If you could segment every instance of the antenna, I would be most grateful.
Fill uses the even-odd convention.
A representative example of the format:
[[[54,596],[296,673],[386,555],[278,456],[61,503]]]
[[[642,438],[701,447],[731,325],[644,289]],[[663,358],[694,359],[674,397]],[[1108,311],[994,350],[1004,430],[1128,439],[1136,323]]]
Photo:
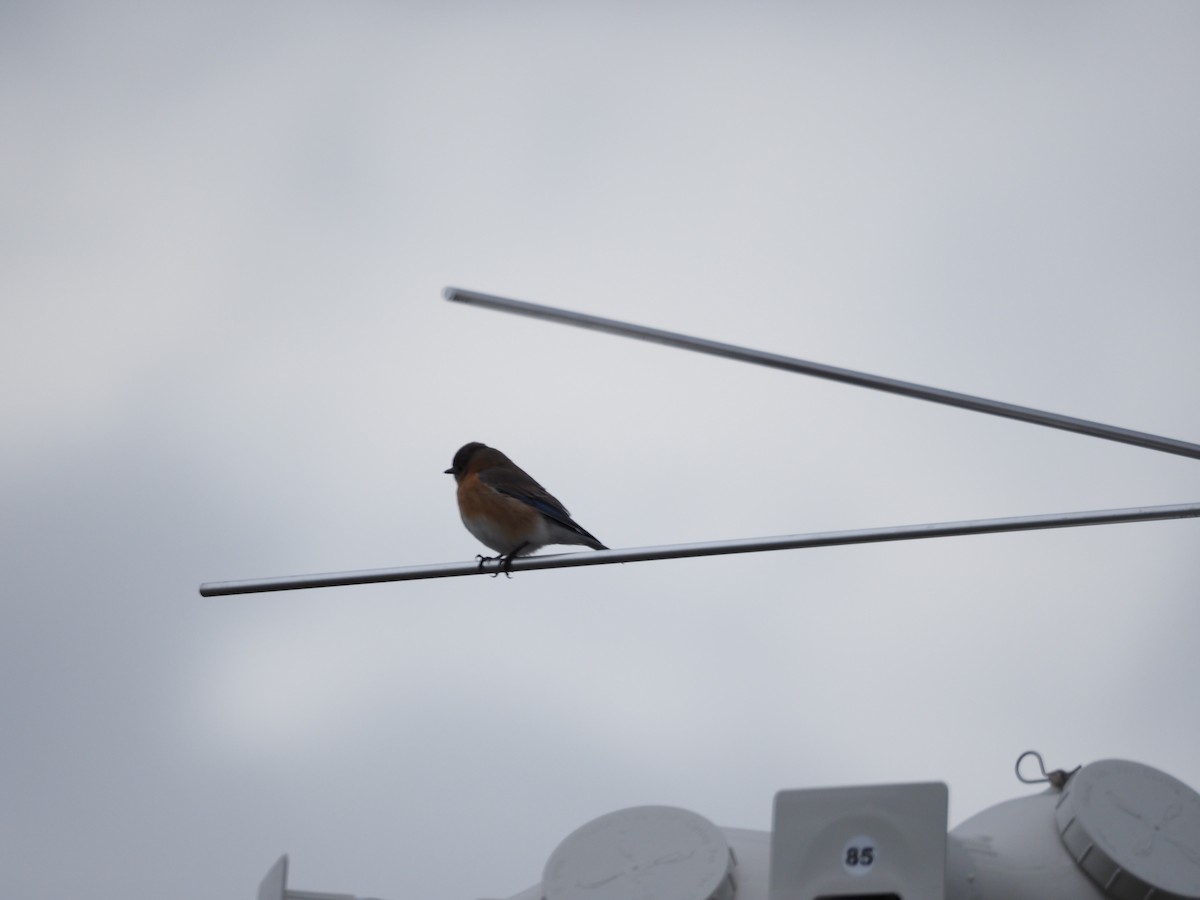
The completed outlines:
[[[1193,443],[973,396],[610,319],[448,286],[443,293],[447,300],[538,318],[832,380],[1193,458],[1200,459],[1200,445]],[[518,571],[829,546],[1120,523],[1200,516],[1200,503],[966,521],[622,549],[514,558],[503,570]],[[247,593],[500,573],[502,560],[481,558],[477,561],[208,583],[200,585],[200,594],[205,597]]]
[[[631,900],[903,900],[995,900],[1004,896],[1072,900],[1095,897],[1200,899],[1200,795],[1164,773],[1136,763],[1113,759],[1047,774],[1040,755],[1031,750],[1017,759],[1016,774],[1022,782],[1047,781],[1047,792],[1001,803],[947,832],[947,788],[942,782],[781,791],[776,795],[772,834],[718,828],[696,814],[672,807],[637,807],[602,816],[567,836],[548,861],[541,882],[509,900]],[[1075,418],[529,303],[448,287],[448,299],[750,362],[1199,459],[1200,445]],[[1181,504],[879,528],[515,558],[509,567],[514,571],[1120,523],[1200,516],[1200,503]],[[502,559],[202,584],[203,596],[500,573]],[[259,900],[356,900],[352,896],[288,890],[286,854],[271,868],[259,888]],[[1044,778],[1033,780],[1022,775],[1021,762],[1033,754]]]
[[[1200,445],[1183,441],[965,394],[884,377],[605,318],[457,288],[449,287],[444,290],[446,300],[557,322],[812,376],[1083,434],[1193,458],[1200,459]]]
[[[1136,522],[1200,516],[1200,503],[1103,510],[1020,517],[987,519],[707,542],[536,556],[516,557],[506,569],[513,572],[643,561],[821,547],[932,538]],[[249,593],[499,573],[502,569],[502,558],[493,558],[474,561],[224,582],[202,583],[200,594],[207,597]]]

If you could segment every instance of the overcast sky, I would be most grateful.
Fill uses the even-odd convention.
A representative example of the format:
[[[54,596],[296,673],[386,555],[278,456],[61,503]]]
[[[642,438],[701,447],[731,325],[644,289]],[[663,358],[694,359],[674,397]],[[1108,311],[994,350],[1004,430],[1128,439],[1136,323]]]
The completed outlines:
[[[1194,520],[525,573],[201,600],[200,582],[467,560],[483,549],[460,524],[446,467],[460,444],[478,439],[506,451],[611,547],[1200,501],[1200,463],[1170,455],[444,302],[450,284],[664,328],[1200,442],[1200,6],[1193,3],[816,4],[298,3],[281,5],[6,2],[0,9],[0,410],[0,555],[0,893],[6,897],[249,898],[279,853],[291,853],[293,886],[393,898],[504,898],[537,882],[556,843],[586,820],[629,805],[678,804],[726,826],[769,829],[773,792],[784,788],[924,780],[949,784],[952,823],[1023,792],[1011,764],[1028,747],[1059,768],[1115,756],[1144,762],[1200,788],[1200,524]]]

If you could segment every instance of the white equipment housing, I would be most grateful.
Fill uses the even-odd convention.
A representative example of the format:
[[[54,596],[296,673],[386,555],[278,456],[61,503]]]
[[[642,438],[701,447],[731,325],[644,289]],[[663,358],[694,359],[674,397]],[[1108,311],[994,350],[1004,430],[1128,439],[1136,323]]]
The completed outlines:
[[[1043,792],[997,804],[947,831],[947,788],[942,782],[779,791],[776,795],[772,832],[718,827],[694,812],[667,806],[632,807],[601,816],[568,835],[550,855],[541,882],[509,900],[1200,900],[1200,794],[1171,776],[1136,762],[1105,760],[1084,766]],[[275,864],[260,887],[259,900],[356,900],[352,896],[289,890],[286,855]]]

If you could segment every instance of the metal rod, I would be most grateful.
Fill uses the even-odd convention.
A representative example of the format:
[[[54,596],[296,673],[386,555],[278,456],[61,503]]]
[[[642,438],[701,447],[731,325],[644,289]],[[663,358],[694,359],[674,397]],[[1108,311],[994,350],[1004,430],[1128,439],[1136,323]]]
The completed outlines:
[[[1193,517],[1200,517],[1200,503],[1130,508],[926,524],[745,539],[523,557],[513,560],[512,572],[543,569],[832,546],[1121,523]],[[205,583],[200,586],[200,595],[207,597],[237,594],[499,573],[500,564],[496,559],[482,562],[474,561],[238,581]]]
[[[620,321],[452,287],[444,289],[445,298],[452,301],[543,319],[817,377],[1027,422],[1192,458],[1200,460],[1200,444],[1193,443],[960,393],[756,350]]]

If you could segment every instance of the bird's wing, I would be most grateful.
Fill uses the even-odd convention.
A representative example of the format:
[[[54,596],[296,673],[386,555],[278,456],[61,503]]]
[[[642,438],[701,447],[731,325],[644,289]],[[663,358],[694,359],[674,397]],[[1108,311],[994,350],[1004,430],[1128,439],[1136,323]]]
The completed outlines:
[[[480,473],[479,478],[484,484],[500,493],[514,498],[533,507],[543,514],[564,524],[570,521],[569,513],[559,501],[526,473],[515,466],[508,470],[497,468],[489,468]]]
[[[599,544],[598,540],[573,520],[565,507],[553,496],[524,471],[513,465],[510,470],[491,468],[480,473],[479,478],[486,485],[500,493],[518,500],[534,508],[541,514],[564,527]]]

